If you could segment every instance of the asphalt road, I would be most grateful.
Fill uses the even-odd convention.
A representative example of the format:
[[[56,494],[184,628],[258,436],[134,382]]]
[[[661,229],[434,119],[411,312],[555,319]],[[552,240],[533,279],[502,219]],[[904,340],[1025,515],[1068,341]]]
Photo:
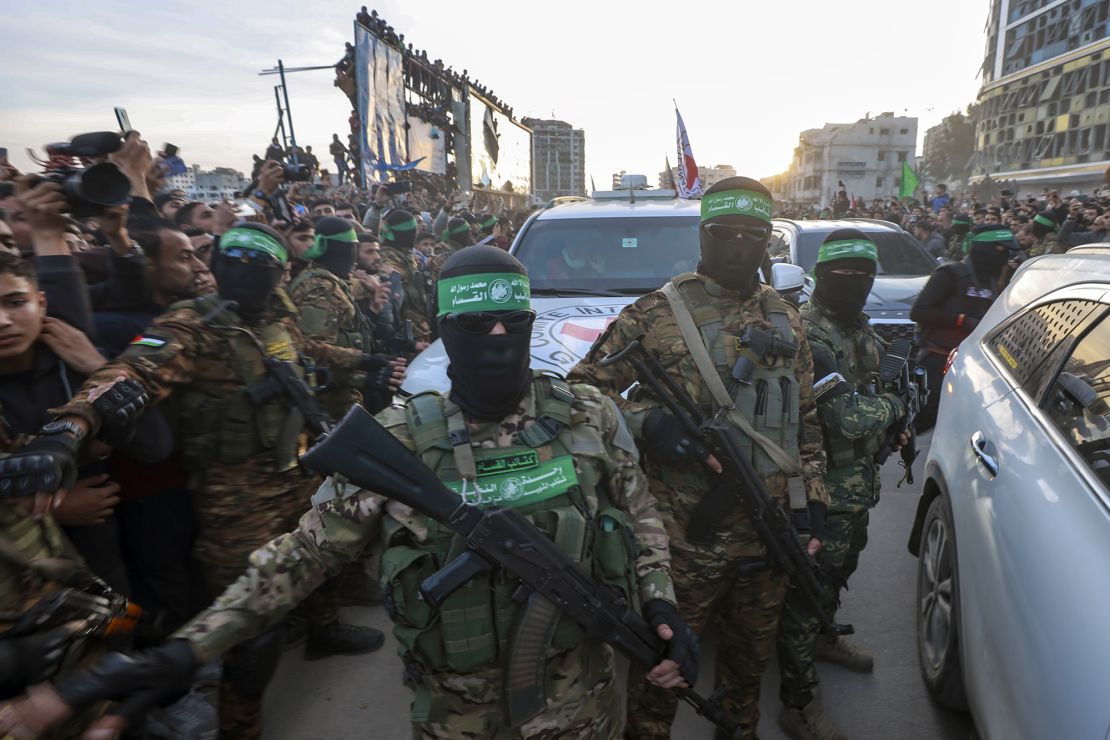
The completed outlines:
[[[974,734],[970,717],[941,709],[931,702],[920,679],[915,639],[914,602],[916,561],[905,548],[921,485],[894,487],[902,471],[893,460],[884,468],[882,501],[872,513],[868,544],[837,619],[856,625],[856,638],[874,651],[875,673],[862,676],[825,663],[820,666],[825,706],[840,728],[851,738],[906,740],[966,740]],[[340,657],[314,662],[303,661],[298,648],[288,651],[267,694],[265,736],[266,740],[304,740],[329,739],[402,740],[409,737],[407,718],[411,693],[400,684],[401,665],[391,635],[382,651],[363,657]],[[778,668],[773,664],[764,679],[760,737],[764,740],[784,739],[777,725]],[[671,736],[683,740],[709,740],[714,736],[710,726],[683,706]],[[388,630],[388,621],[380,607],[345,609],[345,619]],[[702,688],[708,694],[712,673],[712,636],[705,643]],[[916,466],[920,473],[927,449]]]

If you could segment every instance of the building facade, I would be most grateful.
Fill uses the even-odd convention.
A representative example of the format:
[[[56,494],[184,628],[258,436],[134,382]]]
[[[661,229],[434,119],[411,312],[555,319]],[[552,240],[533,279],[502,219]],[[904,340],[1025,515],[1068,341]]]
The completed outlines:
[[[182,190],[188,198],[211,203],[225,198],[231,200],[235,198],[237,193],[243,193],[249,184],[249,180],[240,172],[231,168],[219,167],[209,170],[202,170],[199,165],[192,165],[185,173],[167,178],[167,189]]]
[[[993,180],[1014,182],[1021,194],[1048,188],[1092,190],[1102,185],[1110,156],[1110,0],[992,0],[976,119],[976,153],[973,159],[972,182],[991,176]]]
[[[917,133],[917,118],[897,116],[888,112],[875,117],[868,116],[854,123],[826,124],[823,128],[804,131],[800,136],[789,170],[781,175],[765,178],[777,203],[794,206],[827,205],[834,197],[842,181],[849,195],[867,200],[898,195],[904,162],[914,168]]]
[[[524,118],[521,123],[532,129],[532,190],[537,198],[546,201],[559,196],[585,196],[585,135],[583,129],[574,129],[572,125],[564,121],[529,118]]]
[[[711,167],[705,166],[698,166],[699,179],[704,190],[722,180],[736,176],[736,169],[730,164],[719,164]],[[674,188],[674,184],[679,168],[672,166],[670,172],[659,172],[659,188]]]

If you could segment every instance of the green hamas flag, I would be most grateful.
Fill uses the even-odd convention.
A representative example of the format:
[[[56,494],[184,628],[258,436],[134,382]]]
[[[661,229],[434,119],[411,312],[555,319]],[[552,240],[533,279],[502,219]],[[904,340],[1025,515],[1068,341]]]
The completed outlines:
[[[907,162],[903,162],[901,182],[899,198],[903,198],[912,197],[920,182],[919,177]]]

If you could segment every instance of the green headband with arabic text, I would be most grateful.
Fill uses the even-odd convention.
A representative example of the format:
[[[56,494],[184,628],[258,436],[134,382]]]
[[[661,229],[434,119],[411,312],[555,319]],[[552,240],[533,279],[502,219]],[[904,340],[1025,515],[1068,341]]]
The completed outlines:
[[[703,196],[701,200],[701,220],[705,221],[718,216],[729,215],[749,216],[770,223],[772,215],[772,199],[765,194],[745,189],[735,189],[711,193]]]
[[[871,260],[877,264],[878,260],[877,248],[874,242],[864,239],[845,239],[823,243],[819,249],[817,264],[838,260],[854,258]]]
[[[526,275],[515,273],[480,273],[440,279],[437,285],[438,309],[437,318],[450,314],[497,311],[530,310],[530,282]]]
[[[1014,238],[1013,233],[1008,229],[1001,228],[984,231],[974,234],[971,238],[971,243],[977,243],[1013,242]]]
[[[1051,219],[1041,214],[1037,214],[1033,220],[1037,223],[1049,229],[1054,230],[1057,228],[1057,224]]]
[[[289,254],[287,248],[279,241],[273,237],[258,230],[249,228],[232,228],[223,234],[219,240],[219,252],[225,252],[231,249],[245,249],[264,253],[284,264],[289,261]]]

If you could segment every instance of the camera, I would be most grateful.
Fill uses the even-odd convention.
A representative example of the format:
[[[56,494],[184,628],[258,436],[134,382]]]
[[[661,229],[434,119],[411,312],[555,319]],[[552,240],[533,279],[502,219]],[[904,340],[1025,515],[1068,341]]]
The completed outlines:
[[[73,217],[82,218],[94,217],[101,214],[107,209],[127,203],[130,197],[130,181],[114,164],[107,162],[87,163],[92,159],[105,157],[121,148],[124,142],[121,134],[114,132],[96,132],[77,135],[69,142],[49,144],[45,147],[48,157],[41,179],[60,184],[68,204],[68,211]]]
[[[286,163],[282,166],[284,181],[295,181],[306,182],[311,181],[312,177],[311,171],[307,165],[302,163]]]
[[[407,181],[394,182],[386,183],[382,186],[390,196],[395,196],[411,192],[412,190],[412,183]]]

